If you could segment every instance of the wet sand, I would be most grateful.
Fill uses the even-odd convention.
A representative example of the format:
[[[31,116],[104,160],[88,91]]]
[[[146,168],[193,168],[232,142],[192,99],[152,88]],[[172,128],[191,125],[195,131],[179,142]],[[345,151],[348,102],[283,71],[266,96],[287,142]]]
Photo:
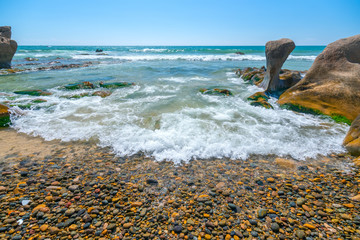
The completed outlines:
[[[107,148],[100,148],[93,144],[84,142],[63,143],[58,141],[47,142],[39,138],[17,133],[11,129],[1,129],[0,134],[0,239],[228,239],[360,239],[360,220],[359,209],[360,179],[359,168],[353,164],[355,158],[345,154],[328,156],[306,161],[298,161],[270,156],[253,156],[246,160],[215,159],[195,160],[176,166],[171,161],[156,162],[140,153],[130,157],[117,157]]]

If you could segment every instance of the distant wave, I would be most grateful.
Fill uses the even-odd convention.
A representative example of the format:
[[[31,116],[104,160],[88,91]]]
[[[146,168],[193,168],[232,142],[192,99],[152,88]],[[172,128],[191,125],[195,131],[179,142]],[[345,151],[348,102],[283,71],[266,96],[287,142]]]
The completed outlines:
[[[253,55],[240,55],[230,54],[214,55],[216,54],[208,55],[192,55],[180,54],[168,55],[154,54],[148,55],[126,55],[122,56],[106,55],[76,55],[71,57],[74,59],[113,59],[129,61],[145,61],[168,60],[174,60],[197,61],[246,61],[244,60],[253,61],[264,61],[266,60],[265,56]],[[295,56],[291,55],[287,58],[290,60],[302,60],[311,61],[315,60],[316,56]]]
[[[143,61],[166,60],[175,60],[198,61],[240,61],[247,60],[258,61],[262,61],[266,60],[264,56],[250,55],[212,55],[182,55],[184,54],[178,55],[179,54],[173,55],[163,55],[155,54],[153,55],[131,55],[121,56],[99,55],[79,55],[71,56],[75,59],[114,59],[130,61]]]
[[[310,56],[295,56],[291,55],[287,58],[289,59],[300,60],[309,60],[313,61],[315,60],[317,56],[312,56],[314,55]]]

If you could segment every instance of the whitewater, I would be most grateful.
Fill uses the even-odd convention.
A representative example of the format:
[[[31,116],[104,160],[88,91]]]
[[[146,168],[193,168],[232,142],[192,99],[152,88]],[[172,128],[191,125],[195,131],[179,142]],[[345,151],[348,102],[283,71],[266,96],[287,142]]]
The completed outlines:
[[[20,46],[13,60],[14,68],[31,68],[61,64],[79,64],[89,62],[93,63],[89,67],[63,70],[33,71],[0,76],[0,103],[5,103],[12,106],[12,128],[20,132],[50,140],[59,139],[63,141],[90,141],[104,147],[110,147],[117,155],[126,156],[141,152],[158,160],[170,160],[178,163],[195,159],[227,158],[236,159],[244,159],[254,154],[266,155],[287,156],[302,160],[328,154],[345,152],[341,144],[348,129],[348,125],[336,123],[329,118],[298,113],[280,108],[273,97],[270,101],[275,109],[267,109],[251,106],[246,99],[254,93],[263,90],[247,83],[234,74],[236,70],[248,67],[260,67],[265,65],[264,47],[249,46],[239,47],[193,47],[139,46],[135,47],[65,46]],[[299,46],[289,57],[283,68],[303,71],[308,69],[316,57],[325,48],[320,46]],[[93,83],[132,82],[133,86],[114,90],[109,97],[89,96],[98,89],[65,90],[64,85],[85,81]],[[199,89],[214,87],[229,89],[235,96],[214,96],[200,94]],[[14,91],[40,89],[49,91],[53,95],[40,97],[14,94]],[[23,108],[39,98],[45,101]],[[97,48],[103,49],[102,53],[94,53]],[[82,94],[87,96],[79,98],[70,97]],[[241,51],[244,55],[236,54]]]

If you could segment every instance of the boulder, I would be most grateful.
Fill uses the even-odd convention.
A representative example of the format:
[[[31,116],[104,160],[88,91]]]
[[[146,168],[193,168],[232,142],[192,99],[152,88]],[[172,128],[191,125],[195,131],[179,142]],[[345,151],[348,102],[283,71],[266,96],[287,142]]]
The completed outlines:
[[[278,102],[281,105],[297,111],[311,112],[328,115],[338,121],[350,123],[359,115],[360,111],[360,35],[356,35],[348,38],[338,40],[328,45],[320,55],[316,59],[304,78],[295,85],[284,92],[280,97]]]
[[[295,44],[292,40],[285,38],[279,40],[267,42],[265,46],[266,60],[266,71],[264,79],[259,86],[265,89],[265,91],[270,93],[282,91],[290,87],[288,86],[295,83],[288,83],[287,81],[283,81],[279,78],[279,74],[282,66],[285,61],[289,55],[295,48]]]
[[[0,104],[0,127],[5,127],[9,125],[10,121],[10,115],[9,108],[6,106],[2,104]]]
[[[11,39],[11,27],[9,26],[3,26],[5,27],[0,27],[0,69],[3,68],[11,68],[11,62],[14,55],[17,49],[17,45],[16,41],[12,40]]]
[[[20,91],[16,91],[13,93],[21,95],[40,96],[47,96],[52,95],[52,93],[42,90],[24,90]]]
[[[207,89],[203,88],[199,90],[200,93],[208,95],[219,95],[228,96],[232,96],[233,94],[230,90],[224,89],[215,88]]]
[[[359,156],[360,154],[360,114],[359,114],[356,119],[352,122],[351,126],[343,142],[343,144],[350,153],[355,156]]]

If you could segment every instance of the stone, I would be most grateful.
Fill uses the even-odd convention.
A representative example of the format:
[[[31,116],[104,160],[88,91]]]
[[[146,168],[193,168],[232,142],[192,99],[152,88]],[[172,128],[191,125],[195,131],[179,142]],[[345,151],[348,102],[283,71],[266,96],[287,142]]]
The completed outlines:
[[[217,95],[228,96],[232,96],[233,94],[230,90],[224,89],[215,88],[207,89],[203,88],[198,91],[201,93],[207,95]]]
[[[263,218],[267,215],[268,211],[265,209],[259,209],[257,212],[258,219],[259,218]]]
[[[13,40],[11,40],[11,27],[9,26],[2,26],[4,27],[0,27],[0,69],[3,68],[11,68],[11,62],[14,55],[17,49],[17,42]]]
[[[130,228],[133,224],[131,223],[124,223],[123,226],[124,229],[126,229]]]
[[[296,230],[295,235],[296,233],[296,236],[300,239],[304,239],[305,237],[305,232],[302,230]]]
[[[274,222],[276,223],[272,223],[271,226],[272,231],[276,233],[279,232],[280,226],[279,227],[278,223]]]
[[[304,198],[297,198],[296,203],[298,206],[302,206],[307,200]]]
[[[43,231],[43,232],[47,230],[49,226],[46,224],[42,224],[44,225],[40,226],[40,230]]]
[[[109,91],[94,91],[96,92],[92,93],[92,96],[99,96],[103,98],[104,98],[111,95],[113,93]]]
[[[50,227],[49,230],[50,234],[58,234],[60,231],[60,229],[56,227]]]
[[[173,229],[174,231],[174,232],[179,234],[180,232],[181,234],[182,229],[183,229],[181,225],[176,225],[176,227],[175,225]]]
[[[21,91],[16,91],[13,93],[21,95],[40,96],[47,96],[52,95],[52,93],[42,90],[25,90]]]
[[[4,127],[9,126],[10,122],[10,112],[8,107],[2,104],[0,104],[0,127]]]
[[[280,97],[278,103],[282,106],[296,111],[327,115],[331,117],[336,121],[350,123],[360,114],[360,34],[354,36],[338,40],[328,45],[320,55],[316,59],[304,78],[295,85],[284,92]]]
[[[352,123],[348,132],[343,142],[343,144],[350,153],[351,154],[355,156],[359,156],[360,154],[360,113]]]
[[[259,86],[265,89],[265,91],[270,93],[284,90],[295,84],[294,82],[289,83],[280,79],[279,76],[281,68],[284,63],[289,55],[295,48],[295,44],[292,40],[285,38],[279,40],[267,42],[265,46],[266,60],[266,71],[264,79]]]
[[[106,83],[100,82],[100,87],[106,88],[110,88],[112,89],[117,88],[121,88],[133,86],[135,85],[134,83],[122,82],[116,82]]]
[[[77,185],[72,185],[67,188],[71,191],[74,191],[78,189],[80,187]]]
[[[355,196],[350,198],[351,200],[356,201],[360,201],[360,194]]]
[[[294,160],[281,158],[276,158],[275,160],[275,164],[279,166],[281,168],[287,169],[291,168],[295,168],[296,166],[296,162]]]

